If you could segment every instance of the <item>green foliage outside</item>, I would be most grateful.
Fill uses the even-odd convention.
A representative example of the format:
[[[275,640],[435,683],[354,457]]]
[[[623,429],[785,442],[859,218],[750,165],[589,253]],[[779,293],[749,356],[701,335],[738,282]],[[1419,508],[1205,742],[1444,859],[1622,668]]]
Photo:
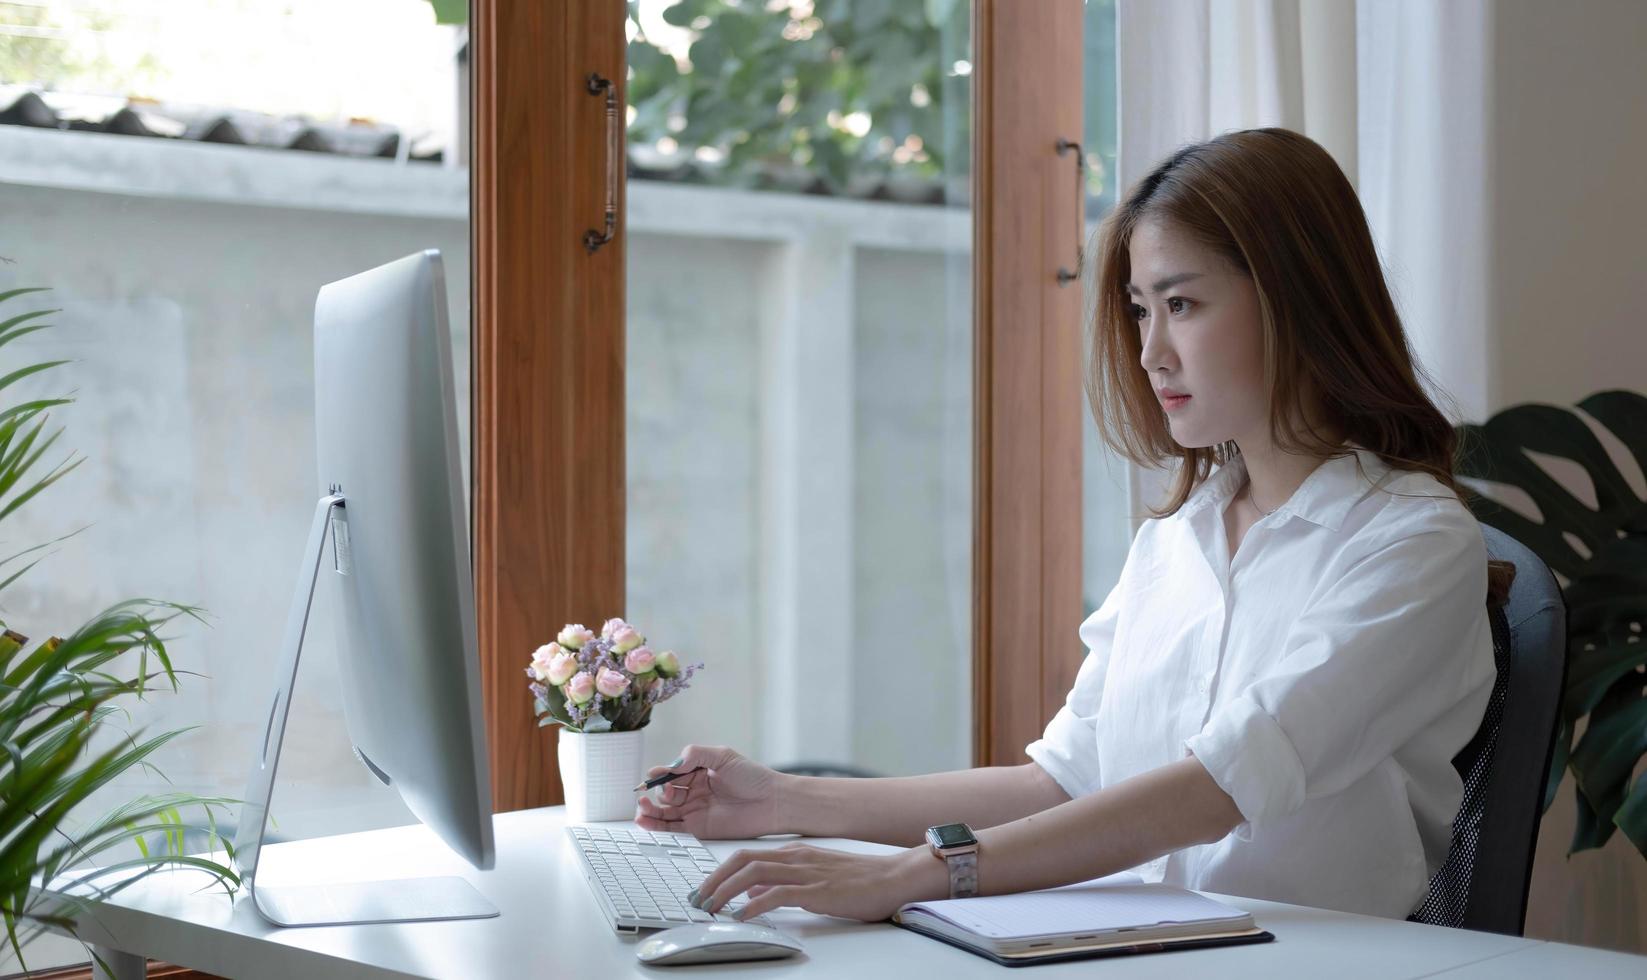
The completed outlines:
[[[468,18],[468,0],[428,0],[434,11],[437,24],[448,25],[455,25],[467,23]]]
[[[668,49],[672,39],[648,37],[641,24],[641,4],[630,0],[628,51],[629,143],[642,171],[663,170],[673,177],[725,184],[848,193],[896,176],[914,183],[966,176],[970,169],[970,3],[960,0],[681,0],[663,11],[667,24],[691,32],[685,51]],[[450,0],[430,0],[443,24],[467,19]]]
[[[899,176],[934,180],[967,172],[970,142],[969,5],[959,0],[822,0],[794,3],[777,10],[746,0],[682,0],[665,11],[666,22],[694,33],[683,65],[644,34],[636,20],[628,50],[631,143],[654,145],[666,139],[699,151],[700,161],[719,166],[719,182],[758,186],[797,168],[814,175],[828,192],[845,193],[853,182]]]
[[[642,177],[660,169],[668,177],[732,185],[852,193],[869,190],[886,181],[943,183],[947,200],[968,181],[972,148],[971,3],[963,0],[680,0],[664,11],[668,25],[692,32],[686,51],[668,49],[671,39],[646,36],[638,2],[630,0],[628,101],[632,109],[627,135]],[[1117,132],[1114,58],[1115,0],[1086,0],[1084,32],[1084,126],[1080,135],[1088,157],[1085,179],[1091,216],[1113,203]]]
[[[90,80],[94,87],[115,91],[140,91],[162,76],[160,63],[153,52],[122,58],[113,57],[101,44],[93,55],[70,44],[66,36],[72,32],[96,36],[114,31],[118,25],[113,14],[88,7],[53,7],[0,0],[0,22],[12,30],[0,33],[0,83],[37,85],[44,89],[84,89]]]

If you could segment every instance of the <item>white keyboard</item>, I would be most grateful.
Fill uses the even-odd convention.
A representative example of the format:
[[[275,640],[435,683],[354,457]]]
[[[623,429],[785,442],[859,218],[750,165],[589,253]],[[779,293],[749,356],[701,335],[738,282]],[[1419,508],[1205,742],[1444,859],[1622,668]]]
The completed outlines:
[[[742,898],[733,899],[713,915],[688,905],[685,899],[720,863],[693,834],[652,832],[636,828],[609,828],[573,826],[565,828],[579,855],[586,879],[615,932],[632,933],[640,929],[663,929],[693,923],[738,921],[730,915],[745,906]],[[764,916],[756,916],[745,921],[769,927],[773,924]]]

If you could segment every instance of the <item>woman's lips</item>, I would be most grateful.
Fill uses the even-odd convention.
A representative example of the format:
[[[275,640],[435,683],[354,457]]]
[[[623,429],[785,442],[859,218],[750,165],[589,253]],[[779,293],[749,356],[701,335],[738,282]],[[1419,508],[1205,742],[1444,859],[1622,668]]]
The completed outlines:
[[[1165,410],[1169,412],[1175,411],[1185,405],[1189,401],[1192,396],[1186,395],[1179,396],[1163,396],[1161,400]]]

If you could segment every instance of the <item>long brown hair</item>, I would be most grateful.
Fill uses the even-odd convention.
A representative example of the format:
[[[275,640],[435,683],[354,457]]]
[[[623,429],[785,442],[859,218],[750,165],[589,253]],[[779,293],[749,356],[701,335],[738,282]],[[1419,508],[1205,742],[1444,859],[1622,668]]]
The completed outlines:
[[[1307,422],[1306,406],[1327,430],[1368,449],[1394,468],[1426,472],[1464,501],[1471,492],[1454,478],[1459,443],[1453,426],[1428,395],[1386,283],[1359,198],[1332,156],[1314,140],[1287,129],[1267,128],[1229,132],[1179,149],[1133,186],[1098,230],[1086,393],[1101,436],[1115,452],[1142,466],[1178,462],[1175,482],[1165,507],[1150,510],[1157,517],[1175,513],[1213,468],[1240,453],[1233,440],[1205,448],[1184,448],[1173,439],[1147,374],[1140,366],[1140,336],[1129,311],[1130,238],[1139,223],[1149,217],[1188,235],[1254,281],[1259,302],[1271,438],[1279,449],[1328,460],[1350,452]],[[1490,560],[1488,602],[1502,603],[1514,574],[1513,564]]]

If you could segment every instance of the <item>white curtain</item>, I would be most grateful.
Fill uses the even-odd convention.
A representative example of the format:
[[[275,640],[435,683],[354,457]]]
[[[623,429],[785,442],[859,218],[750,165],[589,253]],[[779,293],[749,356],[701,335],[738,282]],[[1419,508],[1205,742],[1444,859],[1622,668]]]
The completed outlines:
[[[1233,129],[1280,126],[1304,133],[1327,148],[1357,187],[1415,354],[1438,386],[1438,401],[1456,420],[1485,418],[1488,403],[1488,209],[1491,174],[1488,135],[1490,9],[1486,0],[1162,0],[1117,0],[1117,47],[1120,105],[1118,177],[1123,190],[1176,148]],[[1145,517],[1145,504],[1161,502],[1168,473],[1134,468],[1129,480],[1134,527]]]

